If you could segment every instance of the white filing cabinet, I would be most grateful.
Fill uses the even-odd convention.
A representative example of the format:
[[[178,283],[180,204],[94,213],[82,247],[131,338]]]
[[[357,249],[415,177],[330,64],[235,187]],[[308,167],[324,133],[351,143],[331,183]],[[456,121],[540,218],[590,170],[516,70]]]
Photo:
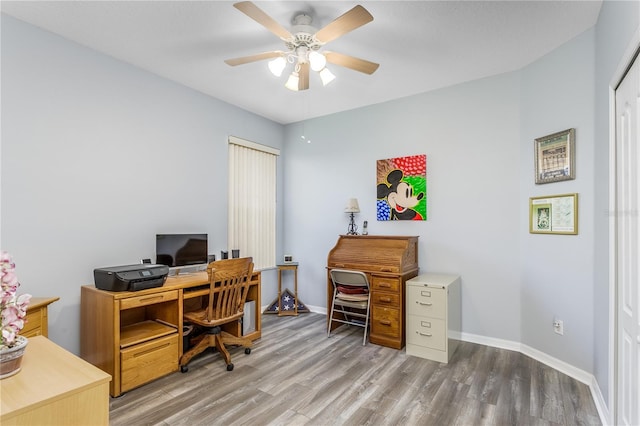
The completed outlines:
[[[406,282],[406,354],[421,357],[443,363],[447,363],[457,347],[460,337],[461,329],[461,302],[460,293],[461,281],[458,275],[428,273],[412,278]]]

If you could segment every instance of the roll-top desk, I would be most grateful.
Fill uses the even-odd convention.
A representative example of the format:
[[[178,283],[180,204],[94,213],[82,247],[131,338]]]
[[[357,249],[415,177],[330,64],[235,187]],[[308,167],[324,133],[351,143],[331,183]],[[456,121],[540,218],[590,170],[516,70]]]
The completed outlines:
[[[371,286],[370,331],[370,342],[401,350],[405,344],[405,282],[419,274],[418,257],[418,236],[379,236],[371,235],[363,236],[341,235],[334,248],[329,252],[327,264],[327,306],[330,310],[333,288],[329,271],[333,269],[348,269],[362,271],[367,275]],[[332,328],[339,326],[335,324]]]

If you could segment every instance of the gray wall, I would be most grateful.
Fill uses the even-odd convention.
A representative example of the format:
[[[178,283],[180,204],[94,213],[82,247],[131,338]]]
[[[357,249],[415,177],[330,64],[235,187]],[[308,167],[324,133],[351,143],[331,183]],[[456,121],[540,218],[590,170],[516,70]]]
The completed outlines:
[[[286,149],[289,161],[285,164],[285,248],[300,260],[301,300],[312,305],[326,306],[326,256],[341,234],[347,233],[347,216],[343,211],[348,197],[358,197],[361,212],[357,217],[358,226],[368,219],[370,234],[399,235],[419,235],[419,258],[421,271],[455,272],[461,274],[463,283],[463,328],[465,332],[520,341],[520,302],[518,240],[520,206],[519,77],[518,73],[510,73],[378,105],[305,122],[304,130],[312,144],[300,143],[301,125],[288,125]],[[423,222],[376,222],[376,160],[415,154],[427,154],[428,220]]]
[[[227,245],[227,136],[233,135],[278,148],[282,145],[283,127],[277,124],[68,41],[2,14],[2,176],[1,247],[13,253],[23,291],[39,296],[60,296],[61,300],[52,305],[49,319],[51,339],[75,353],[79,353],[79,318],[80,286],[93,283],[93,268],[136,263],[155,256],[155,234],[166,232],[203,232],[209,234],[210,253],[217,253]],[[270,270],[264,277],[266,290],[276,294],[275,274]]]
[[[594,289],[593,272],[587,265],[592,265],[594,257],[593,232],[594,197],[593,192],[594,145],[593,128],[594,104],[594,33],[591,29],[522,70],[521,105],[522,126],[520,135],[521,163],[522,216],[519,229],[522,260],[521,279],[521,300],[522,342],[586,371],[592,372],[593,322],[592,310]],[[533,139],[569,128],[576,128],[576,180],[540,185],[534,184],[533,167],[534,162]],[[578,208],[579,234],[575,236],[528,234],[528,197],[561,194],[578,193]],[[555,315],[564,321],[564,336],[555,334],[552,326]]]

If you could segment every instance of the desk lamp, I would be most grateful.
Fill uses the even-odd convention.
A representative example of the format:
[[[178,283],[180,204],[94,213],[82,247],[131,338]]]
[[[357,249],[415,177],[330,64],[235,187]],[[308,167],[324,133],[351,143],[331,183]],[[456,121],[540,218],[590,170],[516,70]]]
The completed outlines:
[[[348,226],[348,230],[347,235],[358,235],[357,230],[357,226],[354,220],[354,214],[360,212],[357,198],[350,198],[344,211],[350,214],[350,222]]]

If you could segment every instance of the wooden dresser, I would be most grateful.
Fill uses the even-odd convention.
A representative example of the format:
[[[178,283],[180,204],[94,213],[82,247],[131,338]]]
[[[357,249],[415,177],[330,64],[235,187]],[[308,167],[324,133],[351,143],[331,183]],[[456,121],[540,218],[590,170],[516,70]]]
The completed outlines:
[[[32,297],[28,306],[25,321],[25,325],[20,334],[28,338],[40,335],[48,338],[48,306],[59,299],[59,297]]]
[[[377,236],[373,235],[361,236],[341,235],[334,248],[329,252],[327,264],[327,306],[330,310],[333,288],[329,272],[332,269],[348,269],[362,271],[367,275],[371,288],[370,342],[401,350],[405,344],[405,282],[419,274],[418,257],[418,236]],[[335,323],[332,328],[339,326]]]

